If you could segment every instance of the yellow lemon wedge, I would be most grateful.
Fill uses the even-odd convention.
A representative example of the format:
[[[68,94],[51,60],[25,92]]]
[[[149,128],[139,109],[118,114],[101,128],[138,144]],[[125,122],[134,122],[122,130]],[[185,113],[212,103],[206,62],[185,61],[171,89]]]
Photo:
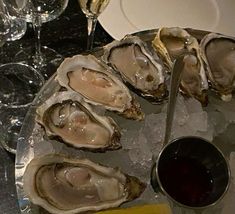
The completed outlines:
[[[133,206],[135,207],[125,208],[109,210],[98,212],[95,214],[172,214],[171,208],[170,208],[168,204],[147,204],[149,205]]]

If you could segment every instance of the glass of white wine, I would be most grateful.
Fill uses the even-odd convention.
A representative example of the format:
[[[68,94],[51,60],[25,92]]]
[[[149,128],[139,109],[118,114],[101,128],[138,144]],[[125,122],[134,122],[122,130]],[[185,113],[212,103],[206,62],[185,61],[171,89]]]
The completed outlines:
[[[80,5],[81,9],[86,16],[87,20],[88,37],[87,42],[87,50],[91,50],[93,46],[94,34],[96,27],[97,19],[98,17],[103,11],[107,6],[110,0],[78,0],[78,1]]]

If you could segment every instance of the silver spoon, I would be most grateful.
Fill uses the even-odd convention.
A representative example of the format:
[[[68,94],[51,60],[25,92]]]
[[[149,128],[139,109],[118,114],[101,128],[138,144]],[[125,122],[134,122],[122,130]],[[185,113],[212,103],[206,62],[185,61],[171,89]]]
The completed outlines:
[[[219,149],[214,145],[205,139],[193,136],[185,136],[174,140],[169,143],[169,139],[171,134],[172,123],[179,86],[185,63],[185,58],[192,55],[189,53],[184,54],[186,55],[182,55],[175,61],[171,77],[170,93],[169,98],[167,109],[167,114],[165,132],[165,136],[162,149],[159,154],[152,168],[151,173],[151,184],[155,192],[161,192],[167,196],[171,200],[179,206],[185,208],[181,208],[183,213],[187,213],[187,209],[183,209],[186,208],[193,209],[196,214],[201,214],[203,209],[214,205],[220,201],[223,197],[228,189],[230,180],[230,171],[229,166],[225,158]],[[190,159],[200,160],[203,165],[211,171],[213,176],[212,178],[213,182],[215,181],[213,188],[215,188],[209,195],[210,200],[205,199],[205,201],[194,204],[186,200],[180,200],[182,199],[173,197],[169,192],[168,184],[161,182],[165,175],[163,169],[169,160],[174,161],[176,156],[178,156],[178,153],[182,156],[186,157]],[[221,171],[220,182],[217,182],[218,178],[215,171]],[[197,148],[195,153],[195,142],[197,142]],[[215,156],[217,157],[217,161],[215,161]],[[224,164],[217,164],[218,162]],[[207,151],[206,155],[203,154]],[[178,188],[182,188],[182,184],[181,187]],[[199,209],[196,211],[194,210]]]
[[[175,61],[171,75],[170,88],[169,98],[167,108],[167,116],[166,121],[165,134],[163,144],[163,146],[167,144],[169,140],[171,134],[172,124],[173,119],[174,115],[176,101],[179,89],[180,79],[181,81],[182,72],[184,65],[184,59],[186,55],[187,54],[183,55],[182,55],[175,60]]]
[[[171,74],[170,86],[170,90],[168,102],[167,107],[167,113],[165,131],[164,139],[162,147],[163,148],[161,151],[163,150],[166,145],[169,141],[171,135],[172,123],[174,115],[176,101],[179,89],[179,86],[184,65],[184,59],[185,55],[182,55],[175,60]],[[159,190],[159,186],[157,181],[156,172],[156,163],[158,158],[161,153],[160,151],[160,154],[153,154],[153,160],[154,164],[152,168],[151,175],[151,184],[154,190],[157,191]]]

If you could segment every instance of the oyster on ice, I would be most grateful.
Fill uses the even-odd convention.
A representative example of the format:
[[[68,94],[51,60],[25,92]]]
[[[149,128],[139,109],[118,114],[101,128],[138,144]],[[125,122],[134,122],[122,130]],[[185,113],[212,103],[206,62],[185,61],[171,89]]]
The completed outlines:
[[[177,27],[173,27],[167,28],[168,27],[164,27],[159,29],[156,36],[152,42],[153,47],[160,56],[162,59],[166,67],[171,71],[172,67],[173,67],[173,63],[176,58],[181,55],[188,52],[192,52],[193,50],[197,50],[199,47],[197,40],[192,36],[185,30],[181,28]]]
[[[147,47],[147,44],[138,37],[134,36],[128,35],[120,41],[114,41],[104,47],[104,54],[102,58],[105,62],[121,75],[122,79],[126,82],[138,93],[142,96],[151,101],[156,102],[160,102],[165,99],[168,95],[167,89],[165,84],[165,80],[163,66],[160,61],[160,60],[156,54],[154,57]]]
[[[232,92],[235,87],[235,38],[226,36],[219,34],[214,33],[210,33],[205,36],[202,40],[200,46],[201,44],[202,55],[206,65],[206,69],[209,80],[212,86],[221,96],[222,100],[226,101],[230,101],[232,97]]]
[[[51,213],[60,214],[72,214],[90,211],[96,211],[116,207],[125,202],[135,199],[142,193],[145,188],[145,185],[135,177],[130,176],[122,173],[119,169],[102,166],[87,159],[71,159],[58,155],[47,155],[43,157],[33,159],[27,166],[23,178],[23,186],[26,194],[33,203],[42,207]]]
[[[70,58],[66,58],[57,70],[57,74],[56,78],[61,86],[65,87],[69,90],[75,91],[84,97],[85,101],[91,104],[95,105],[99,105],[104,107],[109,110],[115,111],[127,118],[138,120],[142,120],[145,114],[141,111],[139,103],[131,95],[129,89],[112,73],[111,68],[104,63],[99,60],[93,55],[77,55]]]
[[[69,91],[64,92],[58,92],[56,93],[37,109],[36,121],[44,127],[46,133],[49,138],[56,138],[69,145],[78,148],[84,148],[96,151],[96,150],[100,151],[109,150],[119,149],[121,147],[120,140],[121,135],[118,127],[114,121],[110,117],[100,116],[93,112],[89,105],[85,103],[83,99],[75,92]]]
[[[207,94],[208,84],[205,70],[203,62],[200,51],[200,47],[198,43],[197,39],[190,35],[187,31],[183,29],[178,27],[174,27],[168,28],[165,27],[158,30],[158,32],[156,36],[152,42],[152,46],[161,57],[163,61],[169,72],[173,69],[174,60],[178,57],[183,54],[190,53],[190,56],[186,57],[185,62],[185,67],[182,74],[180,87],[183,93],[189,96],[193,97],[197,99],[204,105],[206,105],[208,100]]]

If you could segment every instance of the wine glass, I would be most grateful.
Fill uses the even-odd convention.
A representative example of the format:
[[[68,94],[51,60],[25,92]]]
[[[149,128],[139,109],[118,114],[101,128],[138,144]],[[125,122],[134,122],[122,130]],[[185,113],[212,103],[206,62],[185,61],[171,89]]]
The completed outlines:
[[[57,18],[66,8],[69,0],[46,0],[48,1],[42,0],[8,0],[7,2],[13,7],[18,11],[18,15],[22,18],[26,20],[27,22],[31,22],[33,26],[35,34],[35,49],[30,48],[21,50],[20,52],[16,54],[16,59],[19,61],[23,61],[33,65],[37,70],[38,68],[42,74],[46,80],[53,74],[45,68],[50,64],[55,64],[55,67],[60,63],[63,57],[50,48],[41,46],[41,27],[43,23],[51,21]]]
[[[87,40],[87,50],[92,50],[93,46],[94,35],[96,27],[97,19],[98,17],[103,11],[107,6],[110,0],[78,0],[81,9],[86,16],[87,20],[88,39]]]
[[[6,64],[0,65],[0,101],[1,99],[0,108],[0,141],[3,147],[8,151],[12,153],[16,153],[16,148],[18,135],[28,109],[36,94],[42,86],[44,82],[42,76],[34,69],[30,66],[24,64],[18,63],[8,63]]]
[[[10,31],[10,22],[5,13],[5,10],[4,5],[2,1],[0,1],[0,48],[4,45],[6,41],[7,35]]]
[[[14,9],[13,7],[8,7],[11,6],[6,3],[7,0],[1,0],[4,7],[3,10],[7,17],[10,23],[10,27],[9,34],[7,37],[7,41],[14,41],[19,39],[23,37],[25,33],[27,28],[26,21],[18,17],[17,18],[17,13]]]
[[[8,151],[12,153],[16,152],[16,147],[17,137],[25,115],[27,111],[29,106],[33,99],[35,95],[44,83],[44,79],[36,70],[29,66],[21,63],[8,63],[0,65],[0,142],[3,147]],[[0,0],[0,48],[4,44],[10,34],[9,33],[11,30],[11,25],[7,15],[4,10],[4,5],[2,0]]]

